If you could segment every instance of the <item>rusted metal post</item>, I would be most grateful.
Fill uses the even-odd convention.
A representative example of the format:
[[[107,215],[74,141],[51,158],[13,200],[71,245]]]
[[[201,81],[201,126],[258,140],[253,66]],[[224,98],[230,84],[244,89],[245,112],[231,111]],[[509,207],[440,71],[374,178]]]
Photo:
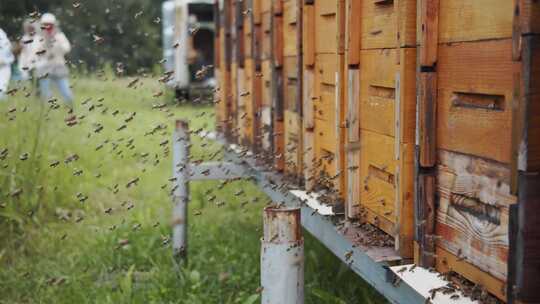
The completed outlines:
[[[187,260],[187,206],[189,198],[189,146],[190,142],[188,122],[177,119],[173,136],[173,175],[175,179],[175,183],[172,195],[174,204],[172,225],[173,227],[172,244],[174,255],[176,258]]]
[[[264,230],[261,249],[261,268],[262,304],[299,304],[304,302],[304,247],[300,217],[301,212],[301,208],[284,208],[268,207],[264,209],[263,218]]]

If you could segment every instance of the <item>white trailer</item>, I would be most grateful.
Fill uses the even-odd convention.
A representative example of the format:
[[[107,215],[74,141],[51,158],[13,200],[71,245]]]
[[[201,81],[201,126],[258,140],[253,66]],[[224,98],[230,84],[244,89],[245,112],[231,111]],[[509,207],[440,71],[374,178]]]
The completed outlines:
[[[164,67],[165,71],[171,74],[166,85],[175,90],[177,98],[187,98],[195,91],[208,90],[214,87],[215,81],[212,68],[214,55],[214,5],[214,0],[169,0],[162,3],[162,27]],[[196,73],[206,67],[206,73],[196,75]]]

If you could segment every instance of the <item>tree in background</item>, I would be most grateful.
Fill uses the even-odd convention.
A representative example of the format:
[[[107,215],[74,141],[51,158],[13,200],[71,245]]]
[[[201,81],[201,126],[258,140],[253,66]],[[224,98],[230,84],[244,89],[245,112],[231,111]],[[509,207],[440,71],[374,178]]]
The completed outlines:
[[[73,65],[80,69],[93,71],[107,64],[119,67],[118,72],[124,71],[127,75],[143,71],[150,71],[161,59],[161,42],[160,38],[161,28],[160,20],[161,10],[161,1],[142,0],[3,0],[0,9],[0,27],[4,29],[12,40],[18,40],[22,31],[22,24],[25,19],[46,12],[51,12],[58,17],[61,27],[73,44],[73,50],[70,55],[70,59]]]

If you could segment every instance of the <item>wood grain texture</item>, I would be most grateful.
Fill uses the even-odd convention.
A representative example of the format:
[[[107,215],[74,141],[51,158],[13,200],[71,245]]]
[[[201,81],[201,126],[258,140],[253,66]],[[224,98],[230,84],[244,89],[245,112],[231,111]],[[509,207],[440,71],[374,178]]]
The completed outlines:
[[[315,1],[315,29],[316,33],[315,37],[316,45],[316,53],[320,54],[324,53],[329,54],[337,54],[338,49],[339,28],[337,14],[339,0],[328,0],[326,1]]]
[[[284,103],[285,109],[299,113],[301,113],[300,105],[297,103],[298,97],[297,86],[300,85],[298,78],[297,79],[299,66],[298,63],[298,58],[295,56],[285,56],[284,59],[284,64],[283,73],[285,78],[284,81]]]
[[[360,187],[361,191],[360,200],[361,206],[377,216],[370,222],[396,238],[400,247],[400,252],[405,257],[412,257],[413,221],[413,156],[413,145],[405,145],[401,147],[402,154],[398,162],[395,157],[395,147],[394,138],[384,135],[361,129],[360,138],[361,147],[360,154]],[[391,231],[387,227],[379,226],[383,219],[393,224]]]
[[[513,117],[514,127],[513,149],[512,149],[515,172],[517,175],[517,170],[526,171],[540,171],[540,66],[540,36],[528,36],[520,38],[522,41],[522,50],[521,61],[514,63],[514,96],[515,103]]]
[[[512,26],[513,6],[512,1],[504,0],[477,0],[473,1],[467,0],[439,0],[439,43],[473,41],[492,39],[511,38],[512,34]]]
[[[405,49],[363,50],[361,54],[360,83],[360,128],[391,136],[396,136],[396,123],[399,118],[399,141],[403,143],[414,143],[415,129],[416,103],[416,52],[414,48]],[[400,88],[396,93],[396,83],[398,75],[400,79]],[[396,65],[393,58],[400,57],[401,65]],[[399,100],[400,104],[396,109],[396,100]]]
[[[398,47],[405,48],[416,47],[416,37],[417,31],[416,27],[417,17],[417,9],[418,1],[412,0],[395,0],[394,5],[396,12],[396,17],[397,21],[396,23],[397,29],[396,39],[397,37]]]
[[[435,165],[436,161],[436,147],[437,143],[436,139],[437,129],[437,74],[433,72],[418,73],[418,101],[417,105],[418,109],[418,118],[417,129],[419,150],[418,165],[425,167],[431,167]]]
[[[271,29],[272,17],[270,13],[263,13],[262,16],[262,27],[263,31],[262,38],[262,59],[265,60],[270,59],[272,55],[272,31]]]
[[[372,1],[363,0],[361,6],[361,26],[361,45],[362,49],[373,49],[403,47],[411,47],[416,45],[416,0],[402,0],[385,3],[376,3]]]
[[[313,66],[315,62],[316,35],[315,22],[315,5],[303,5],[303,24],[302,28],[303,34],[303,64],[306,66]]]
[[[274,67],[280,67],[283,65],[284,47],[283,18],[280,14],[280,16],[273,16],[272,21],[272,55],[273,63]]]
[[[419,67],[435,67],[437,60],[438,39],[439,29],[439,0],[423,0],[419,1],[419,13],[418,40],[419,44],[418,49]]]
[[[262,125],[261,120],[262,98],[262,76],[260,71],[258,71],[254,65],[251,87],[252,102],[253,106],[252,110],[253,124],[253,131],[252,144],[253,151],[258,152],[261,150],[262,144],[261,146]]]
[[[360,137],[360,128],[359,113],[360,109],[359,105],[360,101],[360,80],[360,73],[359,69],[348,68],[347,71],[347,88],[346,97],[347,101],[345,111],[347,116],[346,120],[347,124],[346,155],[345,175],[346,181],[346,214],[347,218],[356,218],[358,215],[358,209],[360,201],[360,152],[359,148],[352,148],[359,145]]]
[[[414,260],[422,267],[435,267],[435,239],[431,237],[435,235],[436,204],[435,206],[436,184],[436,177],[433,170],[429,170],[431,171],[418,173],[417,190],[417,219],[416,224],[419,248],[418,257]]]
[[[256,25],[260,25],[262,22],[262,2],[266,2],[262,0],[252,0],[252,7],[253,23]]]
[[[261,11],[263,14],[266,13],[271,13],[272,11],[272,7],[273,1],[264,0],[260,0],[261,2]]]
[[[347,61],[348,65],[358,65],[360,62],[361,36],[361,18],[357,18],[361,15],[361,1],[357,0],[347,0],[347,8],[346,12],[347,18],[347,24],[346,28],[347,38],[346,45],[347,57]]]
[[[437,144],[438,148],[484,157],[505,163],[510,163],[510,152],[508,148],[511,143],[511,105],[513,85],[511,52],[512,46],[510,38],[503,40],[461,43],[439,46],[438,72],[437,121]],[[463,99],[470,94],[470,100]]]
[[[261,110],[261,123],[262,127],[261,134],[262,150],[267,154],[271,154],[272,152],[272,110],[270,106],[262,105]]]
[[[283,17],[284,24],[283,25],[283,33],[284,47],[283,54],[285,57],[292,56],[297,56],[298,52],[297,41],[297,29],[298,31],[297,22],[297,11],[296,0],[288,0],[284,2]]]
[[[244,100],[244,114],[243,119],[241,116],[241,123],[243,126],[244,131],[243,138],[242,142],[244,142],[246,146],[252,146],[253,142],[254,126],[254,103],[252,91],[252,85],[254,73],[253,59],[245,59],[244,78],[244,82],[241,95],[240,98]]]
[[[272,68],[270,60],[267,59],[262,61],[262,76],[261,74],[262,82],[262,105],[265,106],[271,106],[272,102]]]
[[[437,188],[439,203],[437,214],[436,234],[441,237],[438,242],[439,246],[501,280],[506,281],[508,250],[509,246],[508,239],[509,207],[516,202],[516,197],[510,194],[510,173],[509,166],[502,165],[495,162],[460,154],[439,150],[438,154],[439,164],[437,170]]]
[[[303,69],[303,92],[302,97],[303,119],[302,123],[303,127],[303,167],[305,186],[308,191],[313,189],[315,172],[315,157],[314,134],[314,125],[315,123],[314,118],[313,101],[315,86],[315,77],[313,69]]]
[[[514,5],[519,5],[518,12],[519,10],[521,34],[523,35],[536,34],[540,34],[540,2],[533,0],[516,0]]]
[[[486,290],[501,300],[506,302],[506,283],[490,275],[484,271],[440,247],[436,247],[436,253],[437,257],[436,270],[443,273],[450,271],[454,271],[471,281],[483,286]]]
[[[284,151],[285,165],[285,173],[297,177],[301,175],[303,169],[302,166],[303,159],[302,136],[302,122],[298,113],[293,111],[286,110],[284,118],[284,135],[285,147]]]
[[[513,232],[511,239],[512,252],[510,263],[511,270],[509,270],[512,275],[509,287],[511,299],[517,303],[538,303],[540,300],[540,291],[537,289],[540,284],[540,218],[537,211],[540,205],[540,174],[537,172],[519,172],[519,191],[518,196],[519,202],[515,209],[513,209],[518,211],[513,213],[511,232]]]

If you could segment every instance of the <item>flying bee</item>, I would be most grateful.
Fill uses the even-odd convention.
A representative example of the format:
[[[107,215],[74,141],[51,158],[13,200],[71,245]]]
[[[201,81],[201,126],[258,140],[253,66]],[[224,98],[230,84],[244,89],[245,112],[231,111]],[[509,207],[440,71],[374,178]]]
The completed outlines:
[[[126,184],[126,188],[130,188],[132,186],[137,184],[139,180],[139,177],[137,177],[131,180]]]

